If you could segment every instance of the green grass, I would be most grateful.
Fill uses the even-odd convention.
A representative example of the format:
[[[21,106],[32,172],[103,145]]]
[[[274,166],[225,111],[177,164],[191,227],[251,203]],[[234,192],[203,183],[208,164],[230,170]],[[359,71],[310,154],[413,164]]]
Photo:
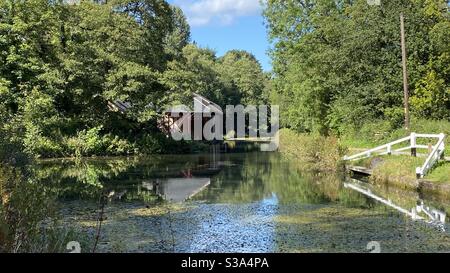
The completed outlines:
[[[327,138],[304,134],[299,134],[287,129],[283,129],[280,135],[280,152],[300,158],[309,162],[313,162],[315,168],[318,164],[320,169],[338,169],[340,157],[343,153],[350,155],[358,153],[352,149],[370,149],[408,136],[411,133],[401,128],[400,129],[393,127],[387,120],[379,120],[377,121],[367,122],[360,128],[347,130],[345,133],[340,134],[340,138],[336,140],[333,136]],[[416,168],[423,165],[426,159],[422,157],[417,158],[406,156],[383,156],[383,162],[374,171],[374,179],[383,180],[396,180],[406,182],[416,181]],[[426,120],[413,118],[411,124],[411,132],[433,134],[443,133],[447,135],[445,142],[445,154],[450,157],[450,121],[444,120]],[[450,183],[450,163],[443,162],[431,171],[425,178],[425,179],[443,183]],[[353,165],[357,165],[369,167],[373,158],[357,162],[352,162]],[[419,139],[418,144],[426,145],[435,143],[436,139]],[[408,147],[407,142],[394,146],[394,149]],[[418,153],[426,153],[429,151],[419,149]],[[351,150],[346,152],[346,147]]]
[[[346,134],[342,135],[341,139],[341,143],[351,149],[370,149],[408,136],[411,133],[403,129],[395,129],[386,121],[380,120],[378,121],[368,122],[353,132],[351,130]],[[425,158],[415,158],[408,156],[384,156],[384,162],[374,171],[374,176],[381,179],[398,178],[411,179],[415,178],[415,172],[416,168],[423,165]],[[445,155],[450,156],[450,121],[444,120],[431,120],[417,119],[413,118],[411,124],[411,132],[433,134],[443,133],[447,136],[445,140]],[[424,179],[440,182],[450,183],[450,163],[443,162],[431,171]],[[417,143],[422,145],[435,144],[436,139],[419,139]],[[406,142],[395,147],[398,148],[409,146]],[[428,151],[419,149],[417,153],[428,153]],[[364,166],[368,162],[358,162]],[[350,154],[355,154],[355,151],[350,151]]]
[[[395,156],[382,156],[364,159],[351,163],[354,165],[370,168],[373,161],[377,159],[382,159],[382,162],[377,165],[374,169],[374,173],[381,172],[385,175],[390,176],[398,176],[416,179],[415,171],[416,173],[416,167],[422,166],[425,159],[421,158],[417,158],[408,156]]]
[[[345,139],[341,139],[341,141],[342,145],[348,147],[356,149],[368,149],[373,148],[377,146],[377,144],[371,141],[361,139],[357,139],[343,138]]]
[[[407,136],[409,135],[407,133],[403,136],[394,138],[388,138],[381,140],[376,141],[354,138],[350,138],[346,137],[341,139],[341,144],[352,149],[369,149],[377,147]],[[445,150],[444,152],[446,156],[450,156],[450,135],[447,135],[445,142]],[[417,144],[423,145],[427,145],[431,143],[434,145],[437,141],[437,140],[418,139]],[[423,149],[419,149],[417,153],[426,153],[427,151]],[[405,142],[403,144],[399,144],[400,146],[407,147],[409,143]]]
[[[401,156],[394,155],[390,156],[384,156],[376,157],[384,160],[374,168],[373,179],[382,181],[386,180],[399,179],[411,181],[416,179],[416,168],[421,166],[425,163],[425,158],[421,157]],[[450,183],[450,162],[443,162],[443,161],[424,178],[434,182],[445,183]],[[374,158],[370,158],[352,162],[354,163],[351,164],[370,168]]]
[[[351,148],[373,148],[408,136],[411,133],[403,129],[395,129],[388,121],[382,120],[367,122],[361,128],[351,129],[341,135],[341,143]],[[437,134],[442,133],[446,134],[445,147],[445,154],[450,157],[450,121],[446,120],[429,120],[413,118],[411,122],[411,132],[431,134]],[[426,145],[431,142],[434,144],[436,140],[434,139],[419,139],[417,143]]]
[[[426,177],[427,179],[438,182],[445,182],[450,183],[450,162],[442,162]]]

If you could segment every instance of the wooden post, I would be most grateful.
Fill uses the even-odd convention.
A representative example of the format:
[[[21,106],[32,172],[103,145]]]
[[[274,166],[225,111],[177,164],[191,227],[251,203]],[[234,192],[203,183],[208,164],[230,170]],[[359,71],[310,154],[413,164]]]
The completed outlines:
[[[407,63],[406,44],[405,40],[404,19],[403,13],[400,14],[401,36],[402,58],[403,74],[404,96],[405,119],[405,129],[408,130],[410,129],[410,124],[409,103],[409,95],[408,82]]]

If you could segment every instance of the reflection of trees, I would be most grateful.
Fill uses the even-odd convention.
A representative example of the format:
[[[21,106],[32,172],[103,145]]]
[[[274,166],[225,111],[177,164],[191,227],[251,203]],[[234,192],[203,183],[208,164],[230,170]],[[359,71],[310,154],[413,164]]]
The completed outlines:
[[[65,251],[65,243],[74,239],[73,237],[79,236],[71,230],[59,225],[58,220],[59,216],[56,209],[55,197],[52,192],[42,189],[41,185],[35,182],[33,178],[28,176],[28,171],[24,169],[11,167],[0,164],[0,252],[60,252]]]
[[[218,202],[250,202],[257,201],[276,193],[280,203],[304,203],[315,204],[339,201],[348,206],[367,206],[367,199],[342,187],[342,178],[334,174],[306,172],[301,171],[296,167],[299,163],[288,162],[275,153],[243,153],[221,155],[221,169],[210,168],[213,155],[174,156],[154,156],[138,158],[93,159],[77,162],[68,160],[62,161],[47,161],[41,162],[34,167],[34,177],[42,184],[54,191],[62,198],[97,198],[100,193],[113,190],[119,193],[127,191],[124,200],[154,200],[155,196],[141,187],[142,182],[153,182],[157,179],[172,178],[180,178],[190,174],[196,177],[212,177],[212,185],[194,199],[205,199]]]
[[[349,189],[342,188],[339,192],[339,203],[344,206],[350,208],[369,208],[373,207],[377,204],[376,203],[370,199]]]
[[[244,153],[240,154],[234,154],[222,155],[223,159],[233,163],[233,165],[225,167],[216,177],[215,175],[211,186],[197,196],[198,199],[205,199],[218,202],[249,202],[261,199],[271,194],[267,190],[265,178],[271,172],[272,164],[266,160],[268,157],[263,154],[257,153]]]
[[[126,191],[126,194],[122,200],[140,200],[145,202],[157,199],[154,194],[141,187],[142,182],[151,182],[157,179],[185,177],[187,174],[204,175],[209,176],[217,173],[217,170],[208,170],[208,164],[210,161],[209,155],[201,156],[197,155],[189,156],[162,156],[156,156],[125,158],[109,158],[87,159],[79,161],[69,160],[61,160],[43,161],[39,162],[33,166],[33,176],[42,186],[55,193],[59,198],[70,199],[98,199],[101,194],[114,192],[118,195]]]
[[[88,160],[79,162],[70,160],[42,162],[34,166],[33,171],[33,176],[40,184],[53,191],[60,197],[65,198],[78,198],[76,197],[92,198],[97,197],[103,190],[105,181],[112,179],[128,169],[136,163],[136,161],[127,159],[116,159],[114,160]]]
[[[302,171],[298,168],[299,162],[288,162],[280,157],[272,157],[271,162],[277,166],[272,168],[273,171],[268,179],[270,186],[270,190],[277,193],[280,203],[285,204],[299,203],[310,204],[320,204],[332,202],[337,202],[350,207],[366,207],[368,203],[368,199],[363,197],[344,188],[342,184],[343,177],[335,173],[326,173],[308,172]]]
[[[269,180],[272,191],[277,192],[280,203],[303,203],[316,204],[329,202],[334,199],[335,181],[332,177],[299,172],[288,163],[280,163],[284,164],[284,168],[273,168],[279,170],[272,173]]]
[[[197,197],[219,202],[250,202],[257,201],[276,193],[280,203],[290,204],[295,203],[301,203],[316,204],[339,201],[348,206],[353,206],[362,207],[367,206],[368,199],[342,187],[343,178],[333,173],[324,173],[302,172],[296,167],[299,163],[288,162],[277,154],[271,153],[246,153],[248,154],[230,155],[226,158],[237,165],[225,168],[218,176],[214,177],[212,185],[207,190]]]

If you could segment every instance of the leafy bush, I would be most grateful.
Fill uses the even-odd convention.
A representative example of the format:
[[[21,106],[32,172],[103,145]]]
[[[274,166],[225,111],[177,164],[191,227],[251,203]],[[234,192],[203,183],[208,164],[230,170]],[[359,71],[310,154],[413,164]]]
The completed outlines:
[[[45,158],[53,157],[57,157],[62,155],[64,150],[62,146],[56,141],[47,137],[43,136],[38,132],[28,132],[25,138],[25,149],[29,154],[34,155]]]
[[[443,133],[447,136],[445,141],[446,153],[448,156],[450,153],[450,120],[433,120],[417,119],[413,119],[411,123],[411,131],[417,133],[436,134]],[[391,133],[389,139],[394,139],[398,138],[403,137],[409,134],[406,130],[402,129],[398,129]],[[427,144],[426,142],[422,142],[422,144]]]
[[[78,132],[77,136],[69,139],[67,143],[68,148],[71,153],[77,157],[86,156],[92,155],[97,153],[101,150],[102,142],[99,133],[102,127],[96,127],[91,129]]]
[[[52,138],[43,136],[37,127],[31,126],[27,132],[24,142],[27,152],[38,157],[48,158],[51,157],[78,157],[101,156],[122,156],[144,154],[186,153],[204,151],[206,145],[196,142],[179,142],[167,137],[163,134],[158,132],[154,133],[149,133],[136,136],[136,143],[131,141],[110,133],[102,134],[103,127],[95,127],[79,131],[76,136],[70,137],[66,137],[56,134]]]
[[[135,146],[128,141],[123,139],[121,139],[117,136],[114,136],[110,134],[106,134],[103,139],[102,142],[104,149],[103,153],[105,153],[105,155],[112,155],[116,156],[133,154],[137,154],[138,150]]]
[[[126,140],[121,139],[117,136],[113,136],[112,134],[102,135],[100,133],[103,127],[95,127],[87,130],[83,130],[78,133],[76,137],[71,138],[67,140],[67,145],[68,153],[76,157],[86,156],[101,155],[112,155],[116,156],[123,155],[127,155],[136,153],[136,148]]]
[[[139,152],[142,154],[158,154],[181,153],[185,153],[190,152],[190,145],[188,145],[183,141],[174,141],[172,138],[168,137],[161,133],[156,133],[154,134],[147,134],[141,137],[138,142]]]
[[[15,137],[11,137],[12,132],[7,131],[0,127],[0,164],[3,163],[9,165],[20,165],[18,166],[24,165],[28,163],[30,159],[29,155],[24,152],[23,143]],[[16,137],[21,135],[15,134]]]

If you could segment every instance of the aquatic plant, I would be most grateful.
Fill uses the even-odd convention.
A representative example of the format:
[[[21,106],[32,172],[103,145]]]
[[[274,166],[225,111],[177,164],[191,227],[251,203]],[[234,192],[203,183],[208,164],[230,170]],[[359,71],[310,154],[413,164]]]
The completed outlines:
[[[15,253],[32,252],[64,252],[68,242],[82,239],[75,230],[61,224],[58,219],[57,207],[52,194],[29,178],[26,171],[22,168],[8,166],[3,164],[0,169],[0,252],[11,252]]]

